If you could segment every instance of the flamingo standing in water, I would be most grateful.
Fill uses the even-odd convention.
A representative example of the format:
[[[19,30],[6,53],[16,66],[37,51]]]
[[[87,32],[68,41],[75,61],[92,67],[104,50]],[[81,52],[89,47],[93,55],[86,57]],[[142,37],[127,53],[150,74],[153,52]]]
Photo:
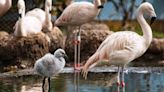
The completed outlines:
[[[5,13],[11,8],[12,4],[12,0],[0,0],[0,16],[1,16]]]
[[[34,71],[38,73],[39,75],[44,76],[42,87],[42,89],[43,91],[41,92],[45,92],[44,87],[46,79],[47,78],[48,78],[48,82],[49,86],[48,92],[50,92],[50,77],[53,77],[51,76],[56,75],[61,72],[61,71],[64,67],[65,65],[65,61],[64,57],[68,57],[67,56],[64,50],[62,49],[57,49],[54,53],[54,55],[53,55],[49,53],[44,56],[36,61],[36,62],[34,66]]]
[[[121,83],[122,87],[126,86],[125,85],[124,80],[124,67],[130,62],[144,54],[145,52],[148,48],[152,40],[152,32],[151,28],[142,15],[147,14],[152,17],[151,23],[151,25],[156,17],[156,14],[153,7],[150,3],[146,2],[140,5],[137,11],[137,19],[140,25],[143,32],[143,36],[141,36],[134,32],[130,31],[124,31],[116,32],[106,38],[102,43],[94,54],[88,59],[86,63],[83,67],[82,70],[83,75],[85,78],[87,77],[88,69],[93,67],[99,62],[106,59],[109,64],[118,66],[118,72],[117,83],[119,84]],[[121,66],[122,77],[122,81],[120,83],[120,68]]]
[[[58,26],[79,26],[79,31],[76,33],[75,38],[75,58],[74,56],[75,64],[75,69],[78,69],[79,71],[80,57],[80,45],[81,39],[80,35],[81,33],[80,26],[85,23],[89,22],[95,18],[99,13],[100,12],[100,8],[103,8],[102,4],[101,6],[101,1],[99,0],[94,0],[94,3],[86,2],[87,1],[75,2],[71,3],[63,12],[59,18],[55,21],[55,25]],[[77,50],[78,47],[78,52]]]
[[[39,19],[33,16],[25,16],[25,4],[24,0],[18,0],[18,4],[17,5],[19,13],[19,18],[14,27],[15,30],[14,33],[15,36],[28,36],[32,34],[36,34],[40,32],[41,32],[42,28],[42,24]]]

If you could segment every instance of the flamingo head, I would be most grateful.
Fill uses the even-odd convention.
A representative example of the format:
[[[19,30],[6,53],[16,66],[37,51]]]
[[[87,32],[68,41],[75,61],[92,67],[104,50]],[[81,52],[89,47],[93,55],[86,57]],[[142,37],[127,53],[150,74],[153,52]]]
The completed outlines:
[[[54,52],[54,56],[59,58],[62,57],[68,58],[68,57],[63,49],[58,49]]]
[[[149,3],[149,2],[145,2],[141,4],[140,7],[141,9],[142,7],[142,12],[143,12],[151,17],[151,20],[150,25],[153,23],[156,18],[156,14],[154,9],[152,5],[152,4]]]
[[[17,6],[18,8],[19,17],[22,17],[25,13],[25,4],[24,0],[18,0]]]

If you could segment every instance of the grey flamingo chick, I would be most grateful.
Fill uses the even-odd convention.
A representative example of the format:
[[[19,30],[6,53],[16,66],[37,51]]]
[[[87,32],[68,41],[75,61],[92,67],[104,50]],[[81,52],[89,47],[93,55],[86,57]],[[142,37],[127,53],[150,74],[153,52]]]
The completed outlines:
[[[53,77],[51,76],[56,75],[61,72],[65,65],[65,61],[64,57],[68,57],[67,56],[64,50],[62,49],[57,49],[54,53],[54,55],[53,55],[49,53],[45,55],[41,58],[37,60],[34,66],[34,71],[38,74],[42,76],[44,76],[42,87],[43,92],[45,92],[44,87],[46,78],[48,78],[48,82],[49,86],[48,92],[50,92],[50,77]]]

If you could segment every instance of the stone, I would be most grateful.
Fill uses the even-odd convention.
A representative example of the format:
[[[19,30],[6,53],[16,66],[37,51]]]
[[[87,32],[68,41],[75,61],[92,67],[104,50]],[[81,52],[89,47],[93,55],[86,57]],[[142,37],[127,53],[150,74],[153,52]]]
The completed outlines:
[[[149,52],[154,53],[164,53],[164,38],[153,38],[152,42],[148,50]]]
[[[49,45],[50,43],[49,48],[49,52],[54,53],[54,51],[58,48],[64,48],[65,42],[65,37],[61,30],[57,27],[54,27],[52,31],[46,33],[46,36],[47,34],[50,40],[50,41]]]
[[[63,48],[64,41],[64,37],[62,33],[59,28],[55,27],[54,28],[51,32],[45,33],[32,34],[31,36],[27,37],[17,37],[12,34],[8,34],[0,32],[0,36],[1,35],[4,37],[0,37],[0,63],[4,65],[18,65],[18,67],[21,67],[21,65],[25,65],[29,67],[33,66],[36,60],[40,58],[45,55],[45,54],[50,52],[54,53],[54,51],[58,48]]]
[[[33,35],[29,37],[16,37],[11,34],[9,35],[7,35],[4,39],[0,39],[0,61],[2,61],[4,65],[5,64],[13,64],[17,63],[17,61],[27,60],[32,61],[33,61],[39,58],[49,51],[48,45],[49,47],[49,45],[45,37],[41,34]]]

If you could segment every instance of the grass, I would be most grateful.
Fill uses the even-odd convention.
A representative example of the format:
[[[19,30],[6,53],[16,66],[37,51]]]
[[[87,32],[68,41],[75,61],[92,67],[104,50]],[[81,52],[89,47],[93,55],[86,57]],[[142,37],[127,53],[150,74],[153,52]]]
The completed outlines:
[[[164,32],[162,32],[152,29],[154,39],[155,38],[164,38]],[[140,27],[138,27],[140,26],[136,27],[135,32],[141,35],[143,35],[143,33]]]
[[[164,38],[164,32],[153,31],[153,37],[158,38]]]
[[[164,30],[164,29],[160,30],[162,29],[158,29],[161,28],[161,25],[164,24],[164,21],[158,21],[154,24],[153,24],[152,28],[153,32],[152,30],[153,34],[153,37],[156,38],[164,38],[164,32],[162,30]],[[104,21],[105,25],[106,23],[110,29],[111,30],[115,32],[119,31],[120,29],[121,31],[121,22],[119,21]],[[141,35],[143,34],[141,28],[137,22],[136,21],[132,21],[132,22],[128,24],[133,27],[134,27],[135,32],[136,32]]]

